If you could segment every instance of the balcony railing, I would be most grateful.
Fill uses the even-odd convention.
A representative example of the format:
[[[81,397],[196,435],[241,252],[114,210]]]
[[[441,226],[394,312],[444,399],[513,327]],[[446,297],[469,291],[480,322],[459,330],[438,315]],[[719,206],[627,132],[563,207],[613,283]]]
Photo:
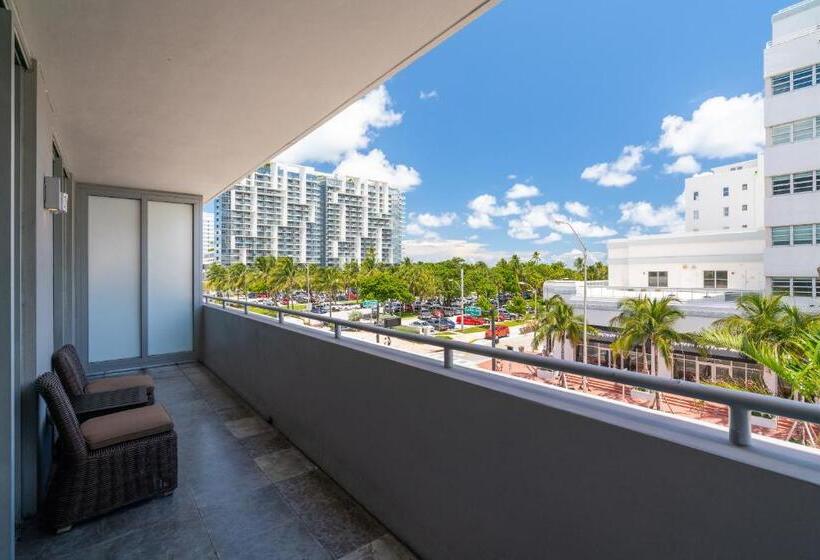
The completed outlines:
[[[733,445],[745,447],[752,443],[750,416],[752,411],[820,424],[820,406],[781,398],[705,385],[688,381],[663,378],[607,367],[518,352],[400,331],[368,324],[330,317],[324,315],[233,299],[204,295],[205,304],[216,303],[225,308],[240,308],[246,315],[251,307],[276,312],[278,323],[284,323],[285,316],[300,317],[332,325],[335,338],[340,339],[343,334],[343,327],[437,347],[443,348],[443,367],[453,368],[453,352],[458,351],[523,364],[543,369],[549,369],[651,390],[726,405],[729,410],[729,440]]]

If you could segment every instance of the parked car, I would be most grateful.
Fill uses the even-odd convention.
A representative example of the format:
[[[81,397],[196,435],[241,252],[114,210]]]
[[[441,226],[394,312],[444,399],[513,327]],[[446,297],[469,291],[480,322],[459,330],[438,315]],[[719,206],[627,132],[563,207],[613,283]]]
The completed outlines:
[[[469,315],[461,316],[463,315],[456,315],[455,318],[455,323],[459,325],[463,323],[466,327],[467,325],[476,326],[480,326],[485,324],[485,320],[480,317],[476,317]]]
[[[502,325],[495,325],[495,334],[497,338],[505,337],[510,335],[510,330],[508,326]],[[485,339],[491,340],[493,337],[492,329],[487,329],[485,332]]]
[[[455,325],[451,326],[451,322],[447,320],[442,318],[435,317],[431,319],[430,318],[429,323],[438,331],[444,331],[451,330]]]
[[[423,327],[430,326],[430,322],[423,320],[417,320],[410,323],[410,326],[415,327]]]

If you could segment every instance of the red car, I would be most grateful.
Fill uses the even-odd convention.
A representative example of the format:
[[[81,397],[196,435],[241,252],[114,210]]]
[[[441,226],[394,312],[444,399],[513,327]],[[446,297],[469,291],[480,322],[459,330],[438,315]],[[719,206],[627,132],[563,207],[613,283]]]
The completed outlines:
[[[495,330],[496,335],[498,338],[505,337],[510,335],[510,330],[508,326],[504,325],[496,325]],[[485,339],[491,340],[493,337],[492,333],[492,329],[487,329],[485,332]]]
[[[462,320],[465,326],[467,325],[480,326],[484,324],[484,320],[481,318],[468,315],[464,316],[458,315],[454,317],[456,324],[462,324]]]

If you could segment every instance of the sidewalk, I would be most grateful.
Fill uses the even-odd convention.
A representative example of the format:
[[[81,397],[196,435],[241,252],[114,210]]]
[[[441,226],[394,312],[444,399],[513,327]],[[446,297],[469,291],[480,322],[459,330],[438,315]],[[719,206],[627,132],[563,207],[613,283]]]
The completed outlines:
[[[724,405],[671,394],[663,393],[661,411],[679,415],[700,421],[724,426],[728,426],[728,407]],[[651,406],[651,402],[631,398],[631,387],[609,381],[587,378],[588,390],[590,394],[609,399],[646,407]],[[767,428],[752,426],[753,433],[785,441],[792,431],[790,442],[802,444],[802,425],[793,431],[795,421],[787,418],[778,417],[775,427]],[[498,359],[496,372],[547,385],[558,385],[559,381],[552,382],[544,381],[536,375],[536,368],[522,364]],[[574,374],[566,374],[568,389],[580,390],[582,377]],[[480,369],[492,370],[492,360],[488,359],[477,364]],[[820,433],[820,426],[811,424],[815,434]]]

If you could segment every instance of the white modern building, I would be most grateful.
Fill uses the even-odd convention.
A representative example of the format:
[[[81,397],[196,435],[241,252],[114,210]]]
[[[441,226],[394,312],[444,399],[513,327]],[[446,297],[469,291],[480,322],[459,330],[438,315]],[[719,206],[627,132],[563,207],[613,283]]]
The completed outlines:
[[[820,145],[820,0],[809,0],[777,12],[772,19],[772,38],[764,52],[765,97],[764,104],[764,117],[767,134],[765,152],[766,161],[764,221],[767,233],[764,263],[767,289],[774,293],[786,294],[802,300],[812,298],[815,302],[820,294],[818,279],[820,272]]]
[[[341,177],[318,171],[311,167],[271,161],[244,178],[215,200],[215,237],[216,259],[224,265],[237,262],[250,263],[260,256],[291,257],[297,262],[321,265],[343,265],[348,262],[360,262],[371,250],[378,262],[397,263],[401,258],[401,245],[404,220],[404,194],[383,182],[350,177]]]
[[[202,219],[202,251],[203,255],[202,259],[203,265],[208,265],[215,262],[215,243],[214,214],[209,212],[204,212]]]
[[[763,226],[764,203],[763,158],[759,158],[714,168],[710,171],[686,179],[683,193],[685,224],[683,232],[616,239],[608,241],[609,286],[613,288],[682,289],[706,298],[726,290],[744,291],[762,290],[765,285],[763,269],[763,256],[766,235]]]

